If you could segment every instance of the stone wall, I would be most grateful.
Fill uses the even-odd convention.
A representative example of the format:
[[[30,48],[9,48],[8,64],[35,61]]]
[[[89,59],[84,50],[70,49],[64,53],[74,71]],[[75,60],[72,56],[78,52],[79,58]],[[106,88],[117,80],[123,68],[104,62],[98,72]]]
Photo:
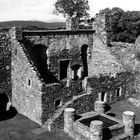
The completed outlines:
[[[80,31],[57,31],[31,32],[26,31],[24,32],[23,33],[24,38],[23,38],[22,42],[28,50],[30,54],[30,52],[32,48],[37,45],[39,46],[40,44],[46,47],[46,51],[48,51],[48,57],[46,53],[46,56],[49,61],[49,69],[53,74],[53,75],[57,77],[57,79],[60,79],[59,75],[60,73],[59,68],[60,70],[59,62],[65,60],[70,60],[70,67],[74,66],[75,65],[79,65],[81,66],[83,62],[82,63],[81,54],[81,49],[83,45],[87,45],[88,49],[86,53],[91,54],[92,50],[93,40],[93,35],[94,31],[92,30],[82,30]],[[89,57],[88,61],[90,59]]]
[[[136,93],[135,88],[135,74],[130,72],[120,72],[122,73],[118,73],[115,77],[113,77],[106,75],[101,75],[98,77],[95,76],[93,77],[88,78],[88,86],[92,88],[92,93],[95,94],[95,93],[99,95],[100,96],[104,96],[103,99],[105,101],[109,104],[112,103],[122,100],[126,99]],[[101,93],[101,95],[98,94]],[[105,95],[102,95],[103,94]]]
[[[16,108],[18,112],[26,116],[32,120],[40,124],[41,124],[42,107],[41,107],[42,83],[41,79],[39,79],[39,77],[36,72],[34,67],[33,67],[29,57],[30,56],[26,55],[25,48],[16,40],[15,35],[15,28],[12,28],[10,31],[11,41],[12,51],[11,62],[12,68],[11,72],[12,86],[12,105]]]
[[[79,28],[79,21],[81,21],[77,18],[75,17],[69,17],[67,14],[66,19],[66,30],[78,30]]]
[[[66,87],[67,79],[63,80],[60,84],[59,77],[59,68],[60,70],[59,64],[60,60],[71,60],[71,66],[76,65],[82,65],[81,54],[81,46],[86,45],[88,46],[87,56],[88,64],[88,84],[92,89],[92,94],[84,96],[72,102],[69,106],[75,108],[78,113],[82,113],[92,111],[94,107],[94,103],[99,97],[99,93],[106,92],[106,103],[113,103],[122,100],[131,96],[131,94],[135,94],[134,84],[135,86],[134,77],[135,73],[131,71],[127,71],[125,67],[116,57],[106,45],[105,40],[100,39],[104,34],[96,34],[94,35],[90,32],[86,32],[64,31],[59,31],[53,32],[55,31],[39,32],[34,31],[30,32],[26,31],[23,34],[23,38],[22,42],[30,54],[30,50],[36,45],[40,44],[47,48],[46,50],[49,55],[46,57],[49,57],[50,65],[49,69],[57,78],[59,82],[50,84],[44,85],[42,89],[43,93],[42,98],[42,123],[46,122],[47,120],[57,112],[57,109],[62,107],[66,102],[72,100],[73,96],[82,94],[79,84],[82,80],[76,81],[71,81],[69,87]],[[61,124],[62,119],[60,114],[60,117],[54,122],[57,127]],[[58,108],[55,107],[58,100]],[[117,93],[117,90],[120,90],[120,93]]]
[[[140,36],[139,36],[136,41],[135,44],[136,46],[135,59],[136,57],[135,62],[137,72],[136,79],[136,89],[139,94],[140,92]]]
[[[99,99],[100,96],[99,93],[106,94],[106,103],[113,103],[125,99],[129,97],[133,94],[135,94],[135,90],[134,87],[138,87],[135,82],[138,66],[135,65],[137,61],[134,59],[135,50],[132,49],[133,45],[129,47],[122,54],[119,47],[117,48],[118,45],[114,44],[114,47],[107,47],[105,42],[100,38],[101,36],[97,34],[93,35],[94,31],[91,30],[87,31],[83,30],[79,31],[32,31],[25,31],[21,34],[17,35],[14,27],[10,31],[11,43],[12,49],[11,62],[10,62],[12,66],[11,70],[12,78],[12,104],[17,108],[18,112],[28,117],[32,120],[40,124],[44,124],[46,121],[59,112],[65,103],[71,101],[68,106],[76,109],[78,114],[79,114],[95,110],[94,109],[94,102]],[[75,96],[83,95],[82,83],[82,79],[71,80],[68,84],[67,80],[72,77],[72,72],[70,71],[66,74],[70,75],[66,79],[60,80],[60,61],[70,60],[70,67],[78,65],[82,66],[83,62],[81,56],[82,51],[81,50],[83,45],[88,46],[86,54],[87,55],[88,75],[88,87],[92,88],[91,93],[74,100]],[[58,82],[48,83],[46,84],[44,80],[39,73],[39,72],[35,66],[35,63],[31,57],[32,56],[31,52],[34,47],[45,47],[45,52],[43,52],[43,59],[45,58],[44,65],[48,64],[49,59],[49,67],[47,70],[51,73],[57,78]],[[63,124],[62,112],[59,117],[55,119],[54,125],[57,127],[62,126],[59,124]],[[119,88],[120,93],[116,93]],[[129,56],[129,49],[131,50]],[[123,61],[123,56],[125,57]]]
[[[88,112],[94,110],[94,102],[98,100],[100,100],[100,93],[103,94],[103,91],[106,95],[106,98],[104,94],[104,97],[105,101],[107,104],[111,104],[128,98],[132,96],[132,94],[135,94],[134,83],[135,85],[135,76],[133,73],[127,72],[117,73],[116,77],[111,77],[107,75],[100,75],[99,77],[95,76],[90,78],[88,78],[88,85],[86,86],[90,86],[92,89],[92,93],[81,97],[75,100],[70,104],[67,106],[70,107],[75,108],[77,113],[79,114]],[[64,122],[63,121],[63,112],[54,122],[54,129],[57,128],[61,128],[62,130]],[[73,99],[67,97],[68,100]],[[116,91],[118,90],[119,88],[119,91]],[[62,98],[65,99],[65,97]],[[82,94],[81,92],[80,94]],[[62,96],[61,94],[60,96]],[[119,95],[118,93],[119,92]]]
[[[117,60],[122,64],[127,71],[133,70],[137,70],[135,69],[136,67],[135,58],[135,54],[137,50],[136,51],[136,46],[135,44],[120,42],[113,42],[111,43],[111,47],[109,47],[109,49],[112,55],[114,55]]]
[[[105,45],[109,45],[111,41],[111,33],[110,22],[109,22],[111,17],[109,12],[101,11],[94,17],[93,28],[94,31],[95,29],[95,34],[100,38]]]
[[[79,82],[82,82],[79,80],[77,81],[71,81],[71,83],[69,87],[66,87],[64,82],[63,84],[58,83],[48,84],[43,86],[42,91],[43,91],[42,98],[42,123],[46,122],[47,120],[48,119],[54,115],[57,111],[59,109],[67,102],[69,101],[75,96],[82,94],[81,91],[82,90],[80,86]],[[60,102],[60,104],[58,103],[57,105],[57,102]]]
[[[140,79],[139,81],[140,73],[140,67],[139,54],[140,50],[138,40],[137,43],[133,44],[129,43],[117,42],[113,42],[111,43],[111,47],[109,48],[112,55],[114,55],[119,62],[123,65],[126,70],[126,71],[130,71],[134,73],[135,73],[135,84],[134,88],[135,88],[137,93],[139,93],[140,91]]]
[[[2,30],[0,34],[0,93],[8,95],[8,96],[11,100],[12,85],[11,84],[11,46],[9,34],[7,30]]]
[[[104,44],[102,40],[99,36],[95,34],[93,38],[94,38],[93,43],[93,48],[91,54],[92,52],[92,54],[89,65],[88,66],[88,76],[90,77],[95,76],[99,76],[101,74],[108,75],[112,75],[112,76],[116,75],[116,74],[121,72],[126,71],[123,65],[116,59],[115,55],[112,54],[110,50],[111,49],[107,47],[106,44]]]

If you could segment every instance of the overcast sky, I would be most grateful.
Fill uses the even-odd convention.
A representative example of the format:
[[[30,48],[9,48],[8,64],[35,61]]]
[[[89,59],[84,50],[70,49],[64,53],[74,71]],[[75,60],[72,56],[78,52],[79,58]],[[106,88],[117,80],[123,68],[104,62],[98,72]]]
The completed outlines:
[[[19,20],[39,20],[41,21],[56,20],[64,21],[64,19],[63,17],[59,15],[60,16],[53,15],[52,12],[54,8],[53,4],[57,1],[55,0],[0,0],[0,21]],[[140,5],[139,7],[140,1],[140,0],[89,0],[90,12],[91,17],[92,17],[100,10],[108,7],[110,8],[115,7],[119,7],[126,11],[126,10],[133,11],[131,10],[140,11]]]

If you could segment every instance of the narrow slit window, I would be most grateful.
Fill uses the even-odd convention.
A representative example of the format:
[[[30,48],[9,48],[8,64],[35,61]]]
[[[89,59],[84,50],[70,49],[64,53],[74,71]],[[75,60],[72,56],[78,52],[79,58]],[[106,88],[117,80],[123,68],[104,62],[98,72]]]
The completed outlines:
[[[101,92],[101,101],[104,101],[105,96],[105,92]]]
[[[31,86],[31,79],[28,79],[28,86]]]
[[[120,97],[121,95],[121,88],[117,88],[116,93],[117,93],[117,97]]]

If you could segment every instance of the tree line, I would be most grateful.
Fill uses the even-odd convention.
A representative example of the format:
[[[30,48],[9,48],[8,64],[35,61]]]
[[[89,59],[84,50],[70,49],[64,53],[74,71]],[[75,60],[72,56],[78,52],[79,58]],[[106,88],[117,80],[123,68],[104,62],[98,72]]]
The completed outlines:
[[[134,43],[137,38],[140,34],[140,11],[124,11],[120,8],[115,7],[115,8],[110,9],[106,8],[107,9],[102,10],[102,12],[105,12],[107,17],[107,23],[109,34],[109,38],[110,36],[111,41],[118,41],[130,43]]]

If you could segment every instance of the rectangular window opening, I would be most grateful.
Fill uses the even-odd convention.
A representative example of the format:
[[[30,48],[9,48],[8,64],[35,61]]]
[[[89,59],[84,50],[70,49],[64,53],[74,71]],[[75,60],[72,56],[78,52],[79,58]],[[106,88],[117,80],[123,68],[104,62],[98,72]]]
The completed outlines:
[[[59,78],[60,80],[67,79],[68,78],[68,74],[70,67],[70,60],[60,60],[59,63]]]
[[[31,86],[31,79],[28,79],[28,86]]]
[[[105,92],[101,92],[101,101],[104,101],[105,96]]]
[[[117,88],[116,93],[117,93],[117,97],[120,97],[121,95],[121,88]]]

